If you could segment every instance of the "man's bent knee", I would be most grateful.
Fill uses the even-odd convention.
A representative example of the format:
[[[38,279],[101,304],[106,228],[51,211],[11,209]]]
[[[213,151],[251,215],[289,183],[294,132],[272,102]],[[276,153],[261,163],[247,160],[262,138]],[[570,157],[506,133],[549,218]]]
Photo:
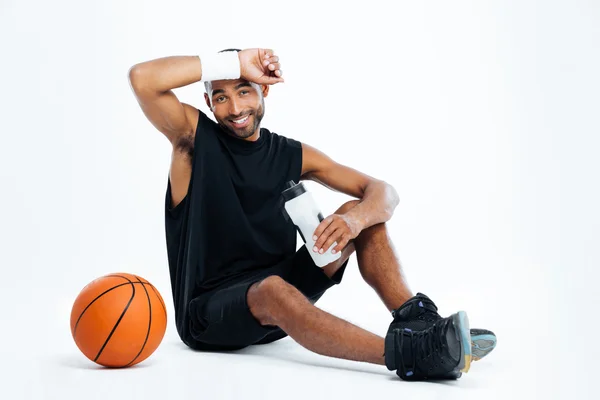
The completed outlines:
[[[361,202],[358,200],[351,200],[343,204],[335,211],[335,214],[343,214],[347,213],[347,212]]]
[[[289,285],[283,278],[273,275],[251,285],[248,291],[247,298],[248,307],[255,318],[263,325],[276,325],[275,310],[275,306],[279,304],[281,298],[288,289]]]

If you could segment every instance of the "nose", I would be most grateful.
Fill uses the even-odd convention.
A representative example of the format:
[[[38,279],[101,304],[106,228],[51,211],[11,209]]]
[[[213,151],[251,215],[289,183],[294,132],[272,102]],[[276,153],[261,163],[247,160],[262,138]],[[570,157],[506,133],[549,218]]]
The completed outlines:
[[[240,114],[242,106],[241,108],[241,106],[236,100],[232,99],[229,102],[229,114],[233,116],[237,116]]]

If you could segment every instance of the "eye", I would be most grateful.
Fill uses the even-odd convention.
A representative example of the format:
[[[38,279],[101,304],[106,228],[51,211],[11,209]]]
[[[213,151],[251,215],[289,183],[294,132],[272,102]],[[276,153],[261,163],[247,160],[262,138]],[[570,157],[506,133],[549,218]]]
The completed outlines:
[[[219,103],[224,101],[225,100],[225,96],[220,96],[216,98],[216,101],[219,102]]]
[[[239,94],[244,95],[249,93],[249,91],[247,90],[243,90],[239,92],[241,93]]]

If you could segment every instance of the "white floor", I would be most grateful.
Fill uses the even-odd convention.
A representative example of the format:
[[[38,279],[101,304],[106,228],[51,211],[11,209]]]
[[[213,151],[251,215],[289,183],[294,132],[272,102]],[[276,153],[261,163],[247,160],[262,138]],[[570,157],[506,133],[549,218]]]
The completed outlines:
[[[98,367],[83,356],[74,345],[69,332],[69,312],[74,293],[69,290],[51,292],[47,289],[39,289],[26,300],[14,302],[14,308],[7,308],[2,331],[0,399],[113,399],[152,398],[175,399],[191,398],[212,399],[228,399],[387,398],[451,399],[562,398],[595,398],[587,393],[586,358],[577,353],[567,355],[570,335],[559,330],[560,321],[535,306],[541,288],[520,291],[525,282],[515,284],[520,295],[499,299],[479,294],[469,295],[472,304],[465,308],[470,314],[471,326],[489,327],[499,335],[498,347],[486,359],[473,364],[470,372],[457,381],[438,383],[410,383],[402,381],[384,367],[323,357],[309,352],[288,338],[275,343],[228,354],[193,352],[179,342],[171,319],[164,340],[156,352],[144,362],[129,369],[111,370]],[[331,290],[322,300],[320,306],[367,329],[383,335],[390,318],[373,293],[361,280],[353,261],[342,285]],[[438,304],[443,315],[464,300],[441,285],[431,284],[437,295],[430,294]],[[3,304],[23,293],[25,286],[18,287],[6,288],[2,293]],[[164,297],[170,302],[167,289]]]

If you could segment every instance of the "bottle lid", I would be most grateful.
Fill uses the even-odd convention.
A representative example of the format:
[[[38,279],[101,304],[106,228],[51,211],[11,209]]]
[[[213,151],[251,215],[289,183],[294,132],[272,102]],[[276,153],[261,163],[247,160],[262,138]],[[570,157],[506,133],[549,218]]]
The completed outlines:
[[[285,189],[282,193],[283,200],[288,201],[306,192],[306,189],[302,181],[297,184],[292,180],[285,183]]]

